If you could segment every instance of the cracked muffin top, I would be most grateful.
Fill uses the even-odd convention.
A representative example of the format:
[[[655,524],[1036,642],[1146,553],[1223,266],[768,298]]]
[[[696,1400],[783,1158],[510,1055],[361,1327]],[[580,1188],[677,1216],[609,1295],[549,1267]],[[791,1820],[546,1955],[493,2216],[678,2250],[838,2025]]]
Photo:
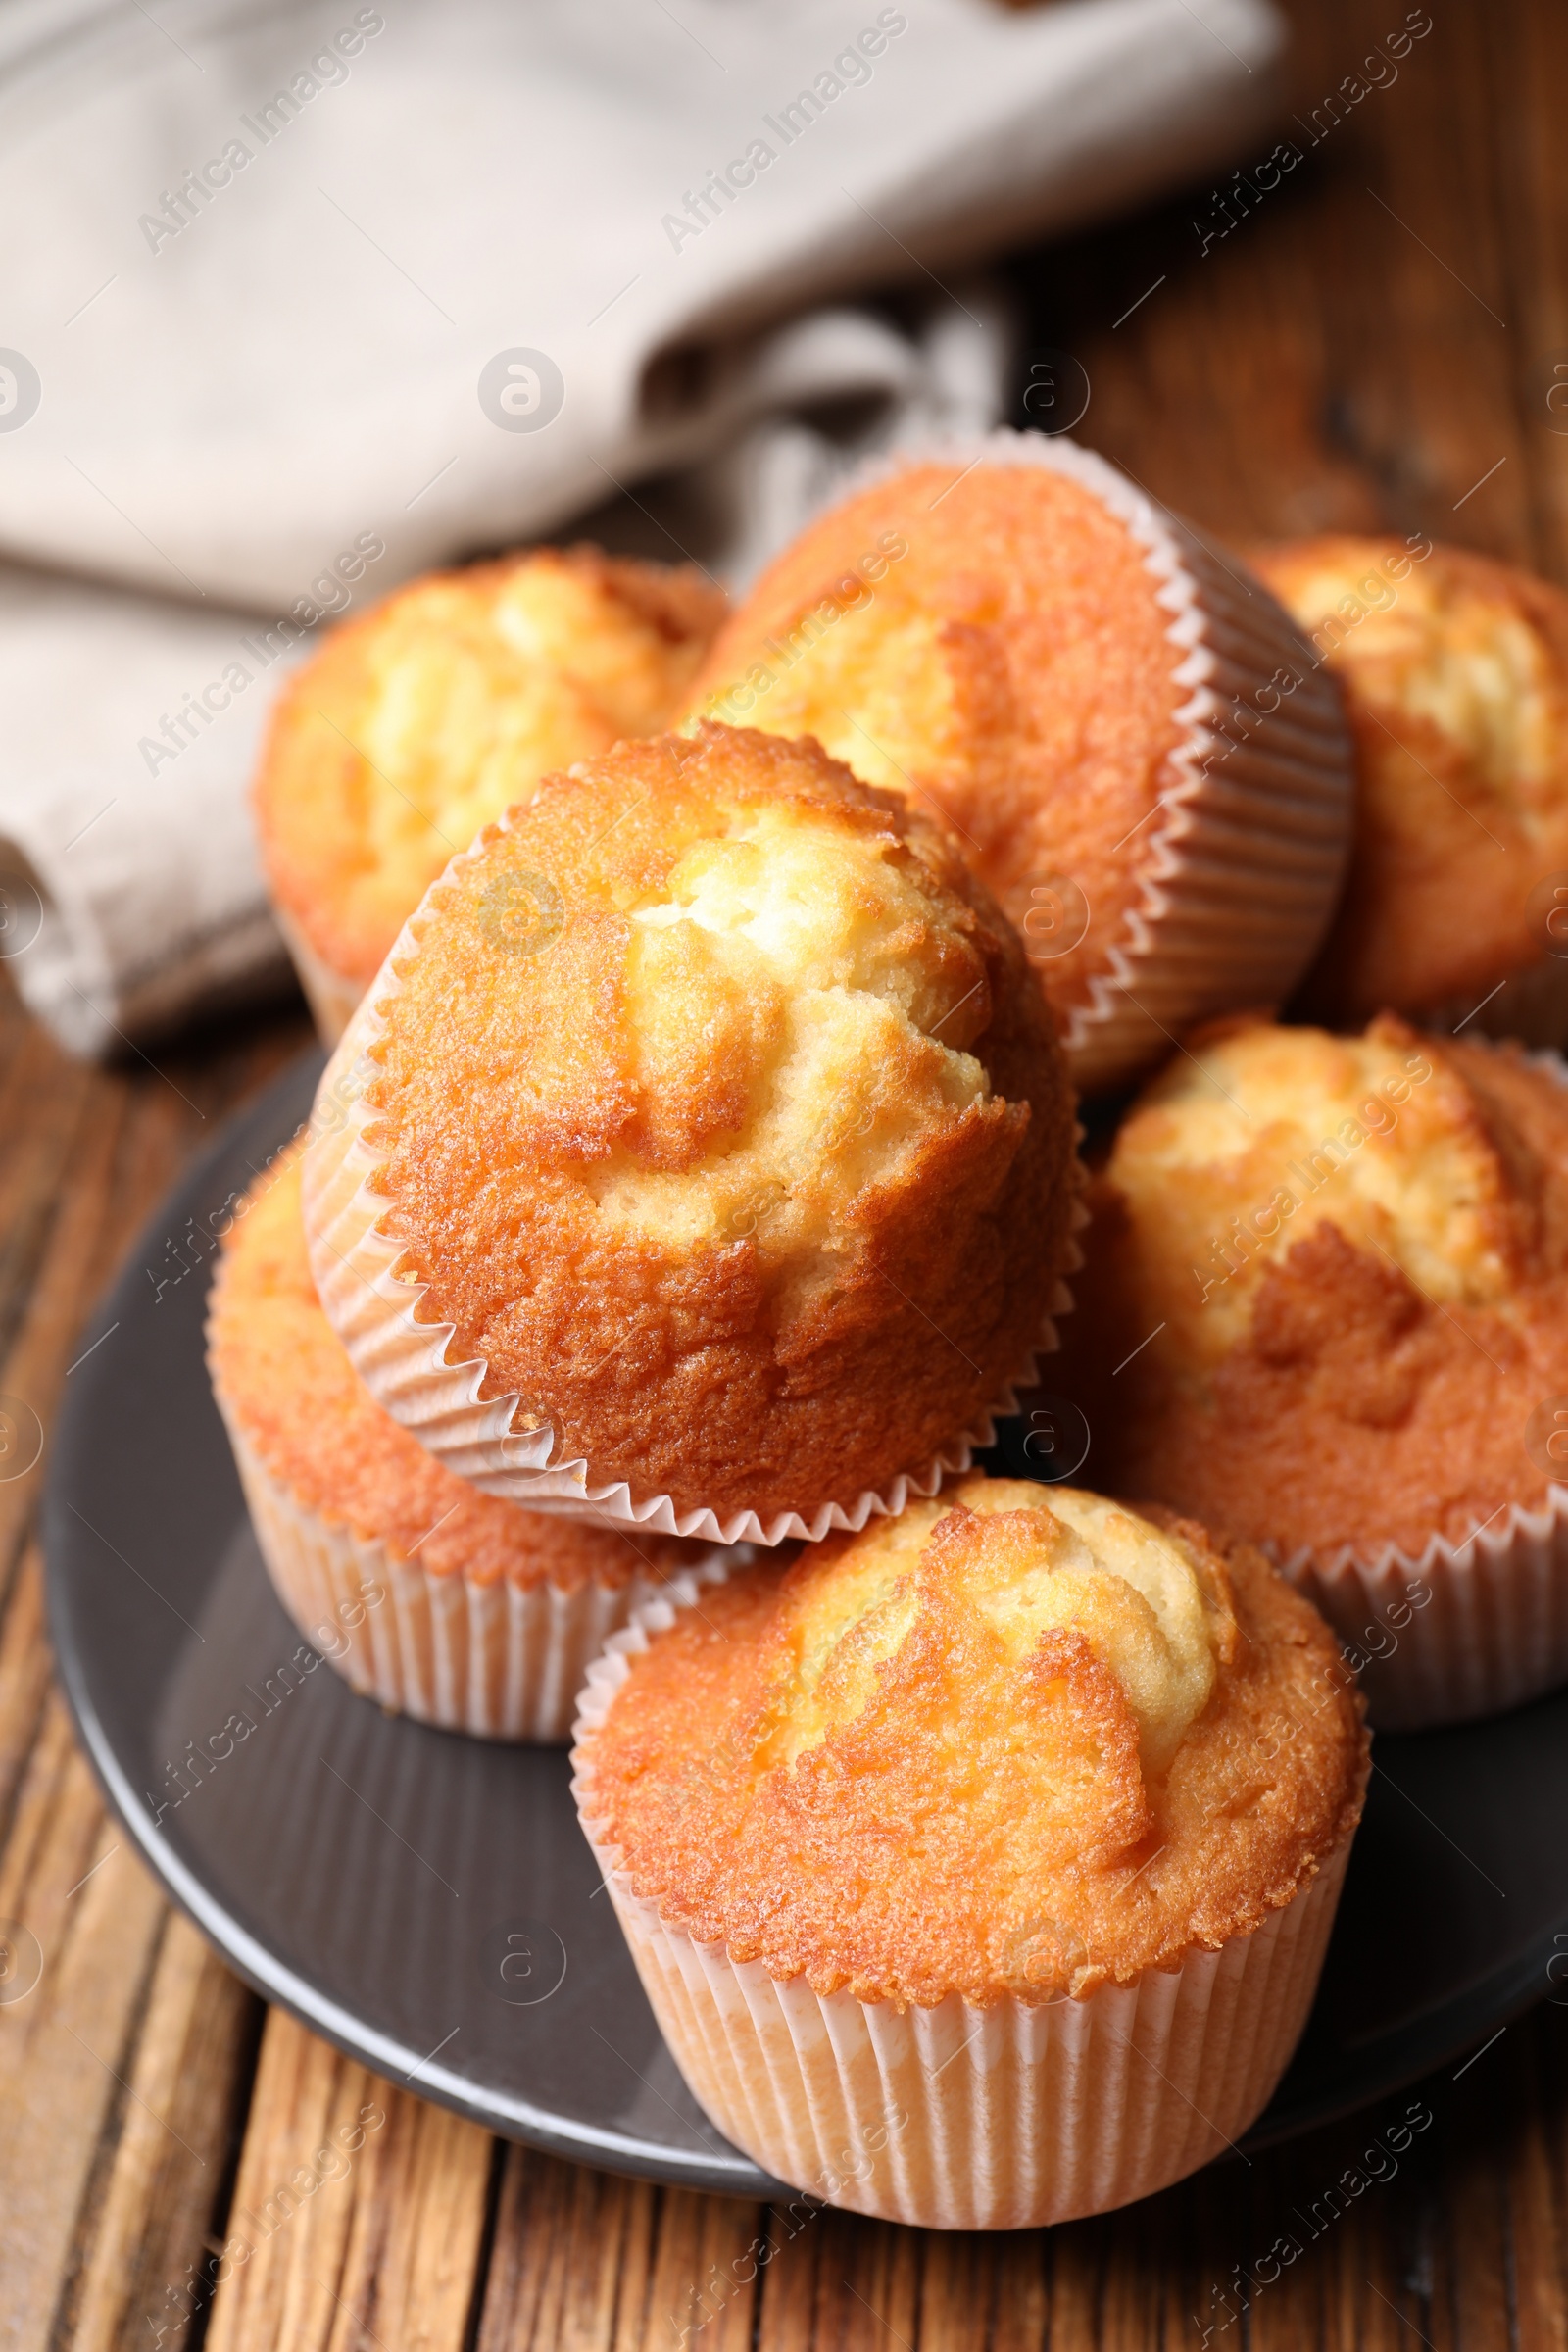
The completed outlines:
[[[423,903],[393,992],[377,993],[364,1098],[383,1233],[401,1245],[404,1279],[427,1286],[420,1317],[457,1326],[451,1360],[484,1359],[484,1396],[521,1395],[519,1426],[554,1426],[556,1454],[685,1507],[805,1513],[918,1467],[996,1399],[1040,1337],[1068,1258],[1075,1183],[1072,1107],[1060,1054],[1015,937],[944,835],[807,744],[705,724],[694,735],[631,744],[548,781],[452,867]]]
[[[1568,595],[1518,569],[1417,536],[1412,540],[1330,536],[1262,549],[1250,559],[1340,680],[1355,744],[1358,809],[1346,897],[1299,1002],[1313,1017],[1359,1023],[1386,1006],[1410,1014],[1470,1011],[1473,1000],[1568,944],[1547,934],[1536,887],[1568,868]]]
[[[695,687],[692,709],[783,735],[811,734],[863,780],[926,808],[958,832],[973,867],[1020,930],[1058,1017],[1084,1003],[1142,899],[1144,871],[1157,857],[1161,826],[1149,823],[1170,784],[1190,690],[1176,675],[1183,658],[1145,547],[1092,489],[1060,472],[986,461],[915,463],[855,494],[808,527],[769,567],[718,635]]]
[[[724,609],[724,597],[694,569],[613,558],[587,546],[543,549],[416,581],[330,635],[284,688],[273,714],[253,797],[270,889],[308,947],[337,974],[368,985],[424,891],[454,854],[550,770],[604,752],[623,737],[656,734],[679,707]]]
[[[1089,1414],[1096,1475],[1121,1491],[1151,1494],[1290,1559],[1396,1544],[1415,1555],[1435,1533],[1457,1542],[1511,1503],[1541,1504],[1551,1479],[1532,1417],[1568,1392],[1568,1326],[1560,1307],[1568,1265],[1568,1088],[1514,1047],[1434,1039],[1386,1014],[1356,1038],[1243,1020],[1201,1032],[1131,1109],[1090,1190],[1093,1218],[1065,1359],[1054,1379]]]
[[[1358,1699],[1321,1618],[1249,1546],[1219,1549],[1197,1524],[1069,1488],[977,1478],[856,1536],[809,1547],[793,1567],[745,1569],[650,1640],[576,1754],[584,1818],[666,1922],[782,1978],[899,2004],[1075,1996],[1247,1934],[1305,1886],[1358,1819],[1368,1757]]]

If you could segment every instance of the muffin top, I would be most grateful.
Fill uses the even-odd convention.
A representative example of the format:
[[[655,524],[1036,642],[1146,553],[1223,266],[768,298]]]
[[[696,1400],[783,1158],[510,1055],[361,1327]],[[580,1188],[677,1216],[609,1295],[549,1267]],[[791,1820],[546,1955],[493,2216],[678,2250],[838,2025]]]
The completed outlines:
[[[627,1535],[496,1499],[443,1467],[370,1400],[318,1304],[308,1262],[301,1213],[302,1136],[263,1173],[239,1204],[224,1243],[212,1294],[208,1357],[224,1404],[269,1472],[311,1511],[366,1542],[379,1542],[431,1574],[573,1589],[589,1582],[619,1588],[640,1574],[666,1577],[704,1557],[708,1547],[636,1530]]]
[[[845,1502],[927,1458],[995,1399],[1040,1336],[1067,1251],[1073,1194],[1072,1112],[1061,1058],[1013,933],[965,870],[953,841],[806,744],[705,724],[693,735],[633,744],[547,782],[450,869],[421,908],[396,993],[370,996],[384,1021],[364,1092],[387,1235],[402,1243],[404,1278],[428,1286],[420,1316],[457,1326],[450,1360],[485,1359],[484,1396],[521,1395],[517,1427],[554,1424],[557,1455],[684,1506],[784,1512]]]
[[[282,689],[254,789],[258,824],[271,889],[310,946],[336,973],[368,985],[422,893],[457,850],[549,770],[663,727],[682,699],[723,611],[723,596],[696,571],[609,557],[588,547],[551,548],[418,580],[334,632]]]
[[[1354,736],[1358,782],[1355,838],[1346,899],[1300,1001],[1315,1015],[1360,1022],[1386,1005],[1414,1014],[1439,1008],[1541,958],[1549,944],[1529,901],[1536,882],[1568,867],[1568,596],[1517,569],[1416,536],[1414,541],[1330,536],[1263,550],[1253,563],[1341,680]]]
[[[1094,1223],[1061,1382],[1089,1414],[1096,1473],[1290,1556],[1395,1544],[1415,1554],[1435,1532],[1459,1541],[1509,1503],[1540,1504],[1550,1482],[1531,1427],[1538,1408],[1568,1395],[1568,1322],[1560,1308],[1568,1255],[1568,1087],[1515,1049],[1425,1038],[1390,1014],[1350,1039],[1247,1019],[1210,1028],[1134,1104],[1093,1188]]]
[[[1123,939],[1163,828],[1147,822],[1176,776],[1170,762],[1186,732],[1178,714],[1190,692],[1174,675],[1182,659],[1143,545],[1098,495],[1070,476],[1036,466],[981,462],[965,470],[953,462],[914,464],[854,496],[810,525],[769,568],[718,635],[694,690],[693,709],[784,735],[811,734],[863,779],[924,806],[959,832],[971,864],[1019,928],[1057,1012],[1085,1001],[1088,983]]]
[[[1196,1524],[1075,1490],[975,1478],[858,1536],[811,1546],[791,1569],[746,1569],[628,1657],[629,1675],[576,1753],[584,1817],[667,1923],[822,1992],[928,2006],[956,1991],[972,2002],[1078,1995],[1251,1931],[1306,1884],[1357,1820],[1367,1766],[1359,1701],[1323,1621],[1248,1546],[1220,1553]]]

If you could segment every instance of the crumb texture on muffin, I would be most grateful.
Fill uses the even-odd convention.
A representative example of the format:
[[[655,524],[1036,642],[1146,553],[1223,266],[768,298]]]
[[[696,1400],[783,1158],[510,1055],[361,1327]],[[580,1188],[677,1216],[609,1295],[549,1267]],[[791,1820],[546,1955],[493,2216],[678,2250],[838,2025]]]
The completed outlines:
[[[809,1548],[790,1570],[747,1570],[651,1641],[577,1755],[594,1833],[668,1924],[823,1992],[932,2005],[954,1990],[975,2002],[1080,1994],[1249,1933],[1309,1882],[1357,1819],[1366,1764],[1358,1702],[1323,1621],[1247,1546],[1222,1557],[1196,1524],[1064,1488],[976,1478],[869,1531]]]
[[[1534,883],[1568,866],[1568,599],[1559,588],[1486,558],[1424,541],[1326,537],[1261,550],[1253,564],[1342,681],[1355,742],[1358,783],[1355,840],[1346,899],[1301,998],[1321,1017],[1362,1021],[1388,1004],[1412,1013],[1438,1008],[1542,957],[1545,944],[1528,908]]]
[[[807,529],[771,566],[717,638],[694,692],[694,709],[781,735],[811,734],[864,781],[921,804],[960,833],[974,868],[1045,961],[1041,962],[1054,1002],[1078,1001],[1088,976],[1102,969],[1141,895],[1142,853],[1159,833],[1146,823],[1172,780],[1168,764],[1181,740],[1179,660],[1144,549],[1121,520],[1082,483],[1041,467],[980,464],[964,473],[947,464],[916,464],[858,493]],[[1077,892],[1064,908],[1061,883]]]
[[[256,785],[257,818],[270,884],[312,949],[336,972],[367,985],[429,883],[458,850],[550,770],[606,751],[621,738],[658,733],[680,704],[723,611],[723,597],[689,566],[678,570],[580,548],[548,549],[416,581],[332,634],[281,693]]]
[[[1062,1380],[1090,1417],[1097,1475],[1123,1491],[1146,1493],[1289,1557],[1394,1544],[1415,1556],[1435,1533],[1456,1542],[1510,1503],[1540,1504],[1549,1480],[1528,1446],[1532,1413],[1568,1391],[1568,1324],[1560,1308],[1568,1266],[1568,1089],[1513,1048],[1436,1040],[1383,1015],[1360,1038],[1242,1020],[1200,1035],[1132,1108],[1092,1190],[1094,1218]]]
[[[548,782],[440,883],[416,921],[417,952],[400,965],[365,1096],[387,1234],[403,1245],[406,1278],[427,1286],[420,1317],[457,1327],[448,1360],[484,1359],[486,1396],[516,1393],[558,1431],[557,1456],[684,1503],[782,1511],[843,1500],[925,1460],[996,1398],[1040,1335],[1068,1248],[1073,1122],[1061,1059],[1014,937],[965,872],[952,841],[855,780],[812,746],[709,725],[694,736],[631,745]]]
[[[209,1327],[209,1357],[225,1404],[266,1467],[300,1502],[322,1519],[416,1561],[429,1574],[574,1589],[586,1583],[620,1588],[640,1575],[668,1575],[702,1557],[705,1546],[636,1531],[635,1540],[558,1515],[532,1512],[481,1493],[443,1467],[374,1403],[358,1379],[318,1303],[310,1271],[301,1214],[302,1137],[251,1186],[226,1236],[213,1292]]]

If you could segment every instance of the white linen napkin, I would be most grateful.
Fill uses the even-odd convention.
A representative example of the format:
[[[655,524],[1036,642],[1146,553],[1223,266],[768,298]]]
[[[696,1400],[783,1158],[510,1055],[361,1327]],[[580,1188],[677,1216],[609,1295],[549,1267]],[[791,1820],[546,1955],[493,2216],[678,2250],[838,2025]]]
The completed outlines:
[[[34,224],[0,267],[0,676],[14,719],[0,748],[0,948],[25,995],[78,1052],[100,1052],[279,969],[245,819],[244,789],[272,683],[319,625],[428,564],[549,531],[610,499],[632,536],[646,508],[711,565],[745,574],[830,491],[846,457],[946,424],[981,430],[1005,400],[1005,320],[953,273],[1003,239],[1074,223],[1230,155],[1266,108],[1282,28],[1265,0],[1087,0],[1012,14],[979,0],[800,0],[786,13],[760,0],[317,0],[303,9],[208,0],[15,0],[0,22],[0,208]],[[845,308],[845,293],[899,278],[922,290],[923,318]],[[846,441],[812,423],[822,402],[874,396],[875,415]],[[652,474],[679,476],[673,499],[642,488]]]

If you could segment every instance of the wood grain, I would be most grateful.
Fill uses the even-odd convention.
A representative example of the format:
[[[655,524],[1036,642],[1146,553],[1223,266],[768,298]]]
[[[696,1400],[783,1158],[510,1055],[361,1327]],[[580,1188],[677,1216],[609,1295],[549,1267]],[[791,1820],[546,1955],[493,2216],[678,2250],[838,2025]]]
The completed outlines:
[[[0,2346],[65,2352],[129,2347],[449,2352],[1568,2352],[1568,2006],[1543,2005],[1486,2052],[1410,2092],[1432,2117],[1384,2179],[1365,2170],[1407,2097],[1246,2165],[1232,2161],[1135,2209],[1047,2233],[939,2237],[825,2211],[776,2213],[618,2180],[508,2147],[367,2074],[252,1999],[163,1902],[112,1830],[51,1689],[32,1527],[42,1471],[0,1480],[0,1912],[38,1936],[45,1971],[25,1999],[0,2002]],[[1101,231],[1005,264],[1030,312],[1026,351],[1070,350],[1089,370],[1093,401],[1080,432],[1222,544],[1328,528],[1427,530],[1568,576],[1568,444],[1544,406],[1552,354],[1568,357],[1568,14],[1557,0],[1434,0],[1432,33],[1314,142],[1312,114],[1405,15],[1404,0],[1291,0],[1297,46],[1277,129],[1302,146],[1301,164],[1206,251],[1216,179]],[[0,979],[0,1387],[52,1426],[93,1299],[175,1171],[306,1038],[298,1014],[184,1040],[104,1070],[74,1065],[24,1017]]]
[[[106,2150],[102,2178],[90,2184],[85,2202],[95,2213],[94,2230],[81,2249],[79,2274],[68,2279],[61,2319],[63,2331],[77,2352],[110,2352],[118,2345],[174,2339],[209,2298],[212,2231],[225,2218],[262,2010],[184,1919],[167,1913],[118,2135]]]
[[[296,2352],[428,2352],[462,2343],[473,2291],[490,2162],[487,2134],[383,2082],[275,2011],[269,2015],[233,2203],[228,2213],[208,2339],[213,2352],[275,2343]]]

